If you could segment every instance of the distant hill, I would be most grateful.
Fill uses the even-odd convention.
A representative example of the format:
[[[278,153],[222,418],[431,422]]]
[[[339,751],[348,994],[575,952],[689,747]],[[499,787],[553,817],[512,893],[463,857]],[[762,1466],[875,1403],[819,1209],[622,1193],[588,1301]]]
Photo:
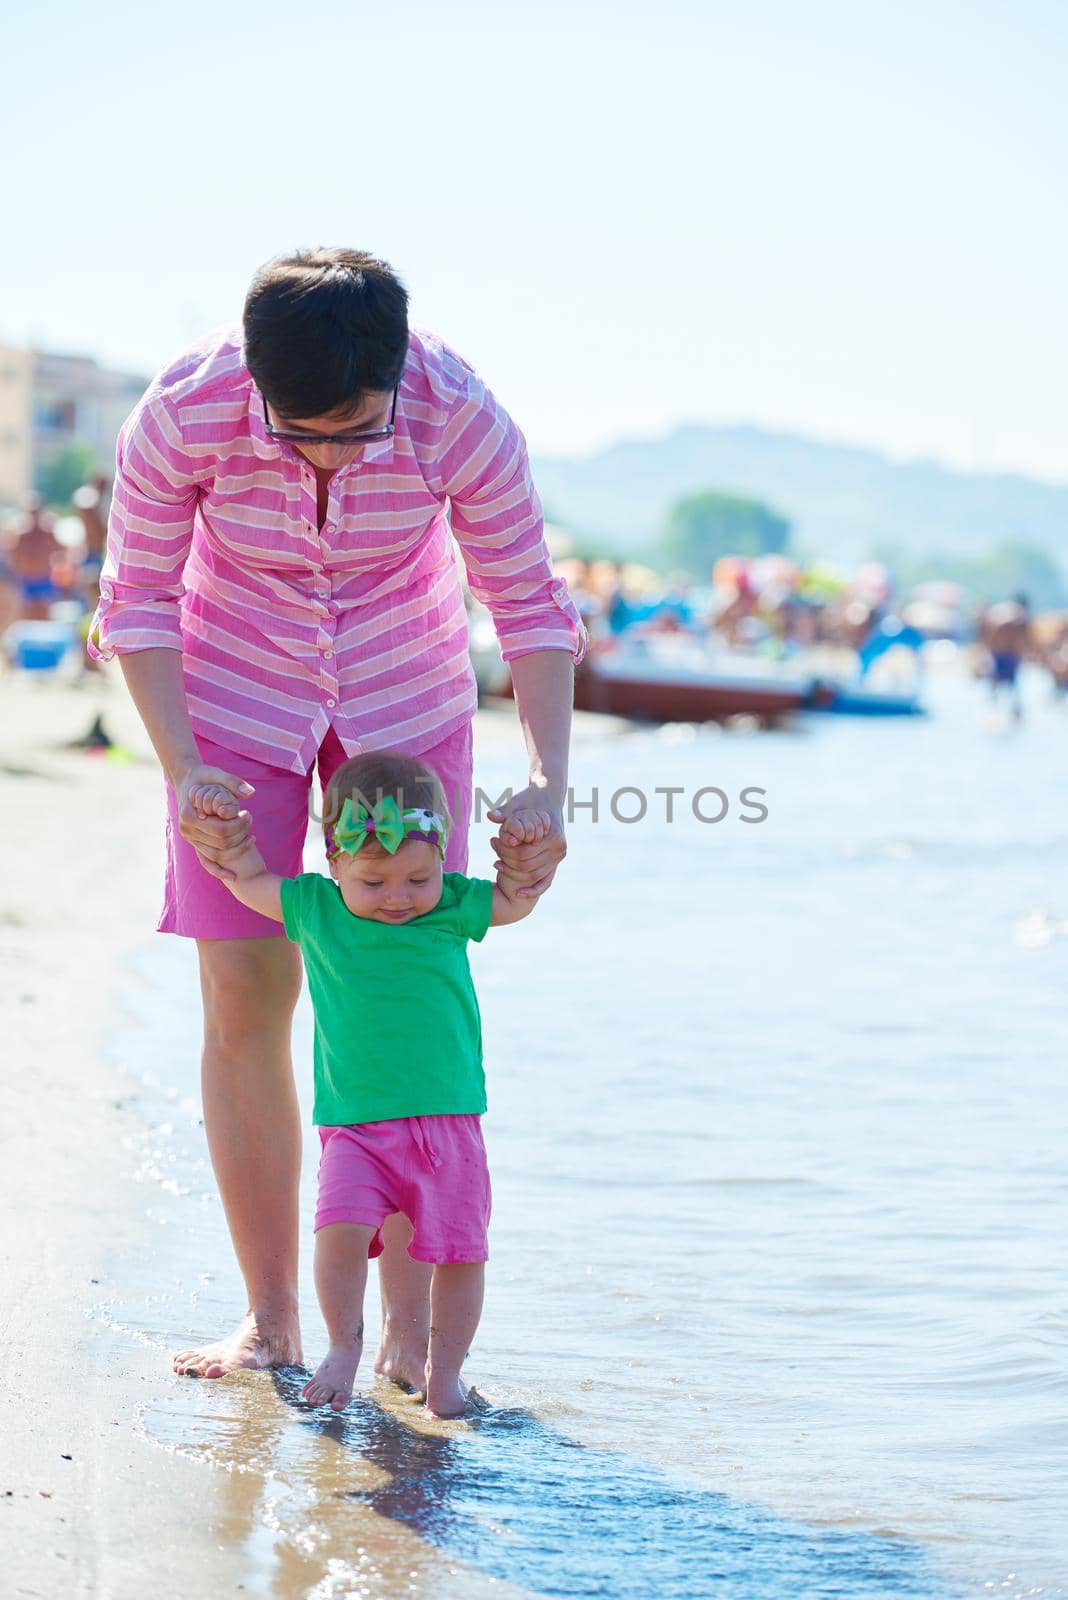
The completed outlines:
[[[896,462],[874,451],[748,427],[691,425],[658,439],[623,441],[582,459],[542,458],[534,462],[535,481],[553,521],[621,552],[655,549],[670,506],[679,495],[710,487],[764,500],[793,521],[793,551],[852,563],[889,547],[917,557],[932,553],[977,557],[1007,542],[1038,546],[1068,568],[1068,485],[1053,485],[1015,475],[959,473],[928,460]]]

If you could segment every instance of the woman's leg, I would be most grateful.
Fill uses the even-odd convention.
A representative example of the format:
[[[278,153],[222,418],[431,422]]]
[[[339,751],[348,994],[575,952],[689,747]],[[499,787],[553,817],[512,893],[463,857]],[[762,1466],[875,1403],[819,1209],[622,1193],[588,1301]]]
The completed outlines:
[[[410,1390],[423,1391],[430,1327],[430,1296],[432,1268],[428,1263],[411,1259],[407,1250],[413,1231],[410,1220],[396,1212],[383,1225],[384,1252],[379,1259],[379,1276],[382,1319],[380,1342],[374,1368],[375,1372]]]
[[[175,1371],[216,1378],[241,1368],[298,1363],[301,1359],[297,1298],[298,1190],[302,1139],[290,1051],[291,1019],[302,981],[299,952],[285,938],[198,939],[205,1025],[202,1073],[204,1116],[211,1158],[248,1299],[248,1313],[230,1338],[174,1356]]]
[[[334,1411],[341,1411],[351,1399],[354,1379],[363,1350],[364,1334],[363,1305],[367,1274],[368,1248],[376,1233],[376,1228],[353,1223],[340,1222],[323,1226],[316,1232],[315,1255],[315,1278],[318,1297],[329,1339],[329,1351],[302,1392],[305,1399],[316,1405],[329,1403]]]
[[[484,1262],[438,1265],[434,1267],[431,1292],[431,1324],[426,1373],[426,1402],[428,1410],[439,1417],[458,1416],[465,1409],[469,1391],[459,1375],[478,1328],[484,1296]]]

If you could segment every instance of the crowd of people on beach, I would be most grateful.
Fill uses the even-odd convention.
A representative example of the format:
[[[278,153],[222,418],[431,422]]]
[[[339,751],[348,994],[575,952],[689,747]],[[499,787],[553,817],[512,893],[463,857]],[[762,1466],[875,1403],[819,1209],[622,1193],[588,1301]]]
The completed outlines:
[[[822,562],[803,564],[781,555],[721,558],[703,586],[682,571],[663,576],[637,562],[557,556],[553,570],[565,580],[589,630],[592,651],[618,643],[681,634],[716,648],[787,662],[809,650],[826,647],[854,652],[862,677],[881,656],[895,648],[918,652],[928,639],[948,639],[967,649],[973,675],[988,682],[993,697],[1007,699],[1015,716],[1022,714],[1018,673],[1026,661],[1045,669],[1058,697],[1068,694],[1068,613],[1054,610],[1034,614],[1024,594],[969,608],[958,584],[939,580],[918,585],[907,597],[898,598],[891,573],[879,562],[865,562],[849,574]],[[106,548],[110,479],[98,471],[73,493],[71,507],[82,528],[80,543],[63,542],[56,534],[56,515],[32,493],[0,529],[0,634],[17,621],[48,621],[59,602],[88,622],[99,600],[99,581]],[[87,653],[84,667],[93,671],[95,664]]]
[[[824,563],[801,564],[778,554],[761,558],[730,556],[718,561],[704,586],[679,571],[664,578],[642,564],[564,556],[556,564],[584,618],[595,649],[679,634],[716,649],[786,661],[823,646],[853,652],[862,674],[894,647],[919,652],[928,640],[948,640],[965,649],[974,675],[988,682],[993,696],[1005,695],[1020,715],[1019,671],[1026,661],[1045,669],[1058,696],[1068,692],[1068,614],[1052,610],[1035,616],[1024,594],[971,607],[959,585],[941,580],[920,584],[903,598],[897,596],[892,575],[882,563],[866,562],[848,575]]]
[[[57,515],[34,493],[25,496],[21,506],[0,528],[0,634],[16,622],[44,622],[51,619],[55,605],[73,602],[73,609],[90,617],[99,600],[99,580],[106,548],[110,479],[102,473],[94,473],[73,493],[71,509],[81,524],[81,541],[67,544],[57,536]]]
[[[809,651],[826,647],[853,652],[862,675],[890,649],[919,651],[928,639],[947,639],[967,649],[972,675],[987,682],[993,697],[1007,700],[1015,717],[1022,715],[1019,682],[1020,667],[1028,661],[1046,670],[1057,697],[1068,694],[1068,614],[1054,610],[1034,614],[1024,594],[969,608],[958,584],[931,580],[899,599],[889,570],[879,562],[865,562],[848,575],[826,563],[802,564],[782,555],[721,558],[703,586],[681,571],[663,576],[640,563],[562,555],[554,560],[555,573],[564,578],[589,630],[592,651],[619,643],[681,634],[718,649],[787,662]],[[15,622],[48,621],[58,603],[87,624],[99,600],[99,582],[106,546],[110,480],[95,472],[72,495],[71,510],[81,523],[81,542],[65,542],[56,535],[57,516],[32,493],[0,529],[0,635]],[[86,652],[84,667],[93,671],[96,665]]]

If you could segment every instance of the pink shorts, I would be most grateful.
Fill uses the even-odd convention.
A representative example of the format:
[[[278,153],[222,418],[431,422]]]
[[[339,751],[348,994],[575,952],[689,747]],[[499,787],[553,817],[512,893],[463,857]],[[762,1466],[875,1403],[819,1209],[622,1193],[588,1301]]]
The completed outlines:
[[[491,1210],[491,1189],[479,1115],[425,1116],[319,1129],[322,1146],[315,1230],[334,1223],[356,1223],[377,1229],[367,1252],[371,1258],[383,1253],[382,1225],[387,1216],[400,1211],[415,1228],[407,1252],[414,1259],[435,1264],[481,1262],[488,1259],[487,1233]]]
[[[202,867],[195,851],[180,835],[176,795],[168,782],[166,837],[167,857],[164,904],[157,930],[199,939],[285,937],[280,923],[241,906],[225,886]],[[198,735],[197,744],[203,761],[250,782],[256,790],[246,803],[258,845],[269,870],[290,878],[302,872],[312,776],[277,768],[237,754]],[[466,872],[472,800],[472,726],[469,720],[433,748],[418,755],[441,779],[453,820],[446,847],[445,870]],[[332,728],[318,751],[318,776],[323,786],[348,757]]]

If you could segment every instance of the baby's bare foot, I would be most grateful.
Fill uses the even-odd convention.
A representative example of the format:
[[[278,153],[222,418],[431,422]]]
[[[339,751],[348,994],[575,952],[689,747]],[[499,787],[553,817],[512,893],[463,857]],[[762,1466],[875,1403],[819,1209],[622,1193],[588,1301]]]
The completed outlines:
[[[329,1404],[334,1411],[342,1411],[352,1398],[354,1377],[358,1366],[361,1352],[361,1346],[349,1344],[344,1346],[332,1347],[302,1391],[303,1398],[313,1405]]]
[[[237,1371],[300,1364],[302,1359],[299,1325],[295,1311],[275,1320],[259,1319],[249,1313],[231,1336],[212,1343],[180,1352],[173,1356],[173,1369],[177,1374],[208,1378],[219,1378]]]
[[[426,1378],[426,1409],[433,1416],[444,1419],[462,1416],[468,1408],[470,1391],[458,1374],[450,1373],[441,1378],[431,1371]]]

